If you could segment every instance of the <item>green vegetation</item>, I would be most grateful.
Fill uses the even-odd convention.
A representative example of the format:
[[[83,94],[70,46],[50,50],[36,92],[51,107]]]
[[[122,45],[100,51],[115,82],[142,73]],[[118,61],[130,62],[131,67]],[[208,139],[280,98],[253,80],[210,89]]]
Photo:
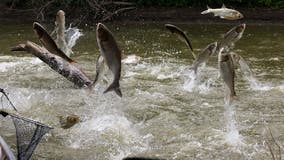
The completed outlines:
[[[124,1],[136,3],[139,6],[145,6],[149,7],[150,6],[173,7],[203,7],[207,5],[217,7],[222,5],[223,3],[229,6],[244,7],[265,7],[280,8],[284,8],[284,0],[124,0]],[[3,4],[10,7],[21,8],[39,7],[49,2],[46,0],[1,0],[0,4]],[[51,6],[55,7],[58,6],[70,6],[83,7],[87,7],[91,4],[88,2],[94,2],[101,3],[101,0],[51,0],[52,4]],[[115,1],[119,1],[121,0],[117,0]]]
[[[203,7],[207,5],[217,7],[223,5],[221,4],[225,4],[229,6],[244,7],[265,7],[280,8],[284,8],[284,0],[139,0],[135,2],[138,4],[136,5],[143,6],[155,6],[174,7],[186,7],[184,6],[190,7],[188,6],[195,7]],[[134,1],[136,0],[132,0]]]

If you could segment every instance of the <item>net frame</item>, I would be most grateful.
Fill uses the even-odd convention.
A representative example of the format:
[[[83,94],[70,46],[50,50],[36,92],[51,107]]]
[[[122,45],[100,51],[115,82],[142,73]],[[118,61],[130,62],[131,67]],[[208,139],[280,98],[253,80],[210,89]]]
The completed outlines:
[[[41,140],[44,135],[54,128],[48,126],[44,124],[24,117],[17,115],[8,113],[4,111],[0,111],[0,115],[1,113],[5,118],[7,115],[10,116],[13,121],[16,130],[17,148],[18,153],[17,155],[17,159],[20,160],[28,160],[32,155],[38,144]]]

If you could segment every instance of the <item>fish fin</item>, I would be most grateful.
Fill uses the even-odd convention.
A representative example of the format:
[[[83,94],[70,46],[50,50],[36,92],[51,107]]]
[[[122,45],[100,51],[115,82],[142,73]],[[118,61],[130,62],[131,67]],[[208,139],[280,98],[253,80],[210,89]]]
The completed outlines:
[[[194,53],[192,49],[192,54],[195,60],[197,59],[197,57],[195,53]]]
[[[103,65],[104,60],[102,56],[100,54],[97,59],[96,66],[96,75],[94,80],[92,84],[92,86],[95,86],[96,83],[99,78],[102,65]]]
[[[122,97],[122,93],[119,87],[119,82],[117,81],[118,82],[114,82],[102,93],[106,93],[110,91],[115,91],[115,92],[118,96]]]
[[[222,7],[222,8],[226,8],[225,4],[223,2]]]
[[[192,52],[193,52],[193,48],[188,37],[186,36],[185,32],[178,27],[174,25],[170,24],[165,24],[165,26],[168,30],[174,34],[176,34],[179,38],[180,39],[183,41],[185,41],[185,42]]]
[[[194,71],[195,74],[197,74],[197,72],[198,66],[194,64],[189,68],[189,69]]]

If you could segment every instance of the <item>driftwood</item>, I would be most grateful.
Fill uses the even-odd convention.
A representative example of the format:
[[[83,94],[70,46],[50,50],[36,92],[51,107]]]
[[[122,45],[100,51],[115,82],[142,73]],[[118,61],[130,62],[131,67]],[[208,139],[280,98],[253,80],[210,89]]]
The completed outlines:
[[[48,51],[44,48],[32,42],[28,41],[27,42],[26,44],[20,44],[12,48],[11,51],[25,51],[29,53],[31,53],[40,59],[47,64],[54,70],[79,87],[91,87],[92,83],[92,82],[81,69],[80,69],[73,63],[69,63],[60,57],[53,54]]]

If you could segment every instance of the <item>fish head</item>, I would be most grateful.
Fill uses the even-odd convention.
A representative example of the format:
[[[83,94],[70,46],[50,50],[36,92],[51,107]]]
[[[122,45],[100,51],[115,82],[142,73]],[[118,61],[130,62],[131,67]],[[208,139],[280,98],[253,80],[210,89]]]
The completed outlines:
[[[76,123],[80,121],[80,117],[76,115],[71,115],[66,118],[66,119],[68,123]]]
[[[108,28],[104,25],[102,23],[98,23],[97,26],[96,31],[98,39],[100,39],[102,41],[106,41],[110,38],[108,37],[112,37],[112,35]]]
[[[243,23],[243,24],[238,25],[235,29],[236,32],[239,33],[239,34],[244,32],[246,26],[247,25]]]
[[[60,23],[65,22],[65,12],[63,10],[59,10],[57,13],[56,18],[56,22],[60,24]]]
[[[222,55],[221,58],[221,62],[227,62],[229,59],[229,54],[224,54],[226,55]]]
[[[209,44],[208,49],[210,51],[210,55],[214,53],[215,53],[217,46],[217,42],[212,42],[214,43]]]
[[[233,19],[240,19],[244,17],[243,14],[242,14],[239,12],[233,12],[232,15]]]
[[[44,30],[43,25],[42,27],[39,23],[35,22],[33,24],[33,29],[34,31],[38,36],[40,38],[43,36],[44,32],[45,28]]]
[[[231,54],[233,61],[238,62],[239,62],[240,58],[241,57],[237,54],[233,52],[229,53]]]

